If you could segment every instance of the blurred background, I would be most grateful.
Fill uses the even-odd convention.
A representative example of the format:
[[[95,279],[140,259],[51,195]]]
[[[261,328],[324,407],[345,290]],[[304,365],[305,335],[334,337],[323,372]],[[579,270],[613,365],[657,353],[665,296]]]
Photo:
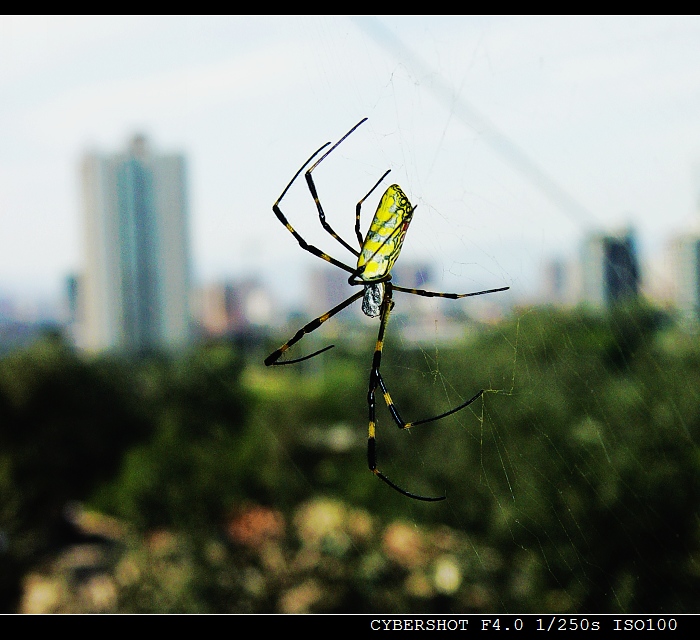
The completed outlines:
[[[0,17],[0,608],[6,612],[508,612],[697,613],[700,588],[700,406],[697,399],[700,370],[700,18],[387,17],[274,18]],[[335,349],[290,368],[265,368],[262,360],[305,324],[351,295],[346,273],[302,250],[270,208],[305,160],[325,142],[335,142],[364,117],[364,123],[313,172],[328,222],[353,247],[356,205],[387,169],[417,208],[393,281],[403,286],[461,293],[508,286],[509,291],[463,300],[430,299],[396,293],[381,370],[401,415],[410,422],[442,413],[485,389],[482,398],[453,416],[403,432],[379,405],[377,435],[379,467],[399,485],[422,495],[447,495],[441,503],[423,504],[396,493],[366,471],[367,385],[378,324],[353,305],[293,347],[293,358],[334,343]],[[302,177],[286,195],[281,209],[305,240],[352,267],[356,258],[321,228],[316,208]],[[363,234],[379,199],[381,188],[363,204]]]

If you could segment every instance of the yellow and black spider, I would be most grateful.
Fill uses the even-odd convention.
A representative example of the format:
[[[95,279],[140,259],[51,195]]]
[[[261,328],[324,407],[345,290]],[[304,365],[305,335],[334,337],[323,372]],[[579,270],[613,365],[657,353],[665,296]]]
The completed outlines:
[[[330,256],[304,240],[288,221],[280,207],[280,202],[304,169],[330,142],[326,143],[310,156],[293,177],[273,206],[274,213],[303,249],[349,273],[348,284],[362,285],[363,289],[303,327],[287,342],[265,359],[265,365],[287,365],[300,362],[321,354],[335,345],[331,345],[302,357],[281,361],[280,357],[292,346],[356,300],[363,297],[362,310],[369,317],[380,317],[380,325],[370,373],[368,396],[369,417],[368,440],[368,466],[373,473],[398,492],[410,498],[426,501],[442,501],[446,496],[428,497],[415,494],[400,488],[377,468],[375,436],[375,393],[379,386],[392,417],[401,430],[442,419],[470,405],[482,395],[482,390],[462,404],[437,416],[411,422],[404,421],[393,402],[380,372],[380,366],[385,333],[390,313],[394,306],[393,291],[423,296],[456,299],[503,291],[510,287],[505,287],[464,294],[435,292],[398,286],[391,282],[391,270],[400,253],[407,230],[415,210],[400,187],[394,183],[383,194],[367,234],[363,240],[360,230],[361,206],[388,174],[389,169],[356,205],[355,231],[360,247],[359,251],[351,246],[336,233],[327,222],[312,176],[317,166],[368,118],[364,118],[314,163],[305,173],[306,182],[316,205],[322,227],[343,246],[357,257],[357,266],[353,268]]]

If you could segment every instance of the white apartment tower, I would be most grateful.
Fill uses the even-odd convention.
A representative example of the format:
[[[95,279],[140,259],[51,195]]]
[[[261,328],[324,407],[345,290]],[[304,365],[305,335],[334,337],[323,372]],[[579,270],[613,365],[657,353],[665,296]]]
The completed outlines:
[[[189,308],[190,266],[187,221],[186,167],[183,155],[156,156],[151,153],[143,136],[135,136],[126,152],[109,156],[89,154],[84,157],[82,167],[85,228],[85,270],[80,285],[81,328],[79,340],[82,347],[91,351],[114,349],[138,353],[182,347],[189,342],[191,333]]]

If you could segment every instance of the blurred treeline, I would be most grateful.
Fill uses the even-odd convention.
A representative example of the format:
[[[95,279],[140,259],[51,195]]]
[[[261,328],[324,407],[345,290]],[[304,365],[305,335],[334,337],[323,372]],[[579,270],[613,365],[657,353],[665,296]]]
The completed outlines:
[[[426,495],[447,495],[445,502],[426,504],[403,497],[368,473],[366,463],[367,385],[376,328],[336,342],[336,349],[299,365],[265,369],[261,360],[288,335],[244,347],[233,342],[210,343],[178,357],[83,359],[55,335],[0,360],[0,601],[2,611],[243,612],[594,612],[663,613],[700,612],[700,340],[661,311],[632,305],[605,316],[543,308],[524,309],[491,328],[468,325],[460,343],[403,343],[397,317],[387,338],[382,374],[403,417],[410,421],[438,414],[485,388],[486,394],[467,409],[445,419],[402,432],[394,426],[379,394],[378,466],[402,487]],[[298,345],[309,352],[321,337],[314,334]]]

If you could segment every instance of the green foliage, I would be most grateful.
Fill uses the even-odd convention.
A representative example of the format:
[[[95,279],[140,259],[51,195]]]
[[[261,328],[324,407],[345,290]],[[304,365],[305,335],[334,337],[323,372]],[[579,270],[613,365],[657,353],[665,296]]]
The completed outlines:
[[[256,493],[260,490],[256,466],[264,460],[265,454],[245,425],[247,399],[239,383],[243,367],[242,359],[229,345],[211,345],[177,361],[154,360],[141,364],[140,371],[144,392],[141,400],[152,426],[150,439],[127,452],[121,471],[116,479],[98,491],[93,501],[96,505],[142,529],[172,527],[192,532],[209,531],[217,525],[227,508],[248,491]]]
[[[147,424],[134,401],[132,371],[122,363],[100,360],[89,363],[82,361],[57,338],[50,337],[31,346],[29,350],[8,356],[0,362],[0,528],[6,548],[0,559],[0,608],[5,609],[18,595],[18,580],[25,569],[63,541],[64,530],[63,508],[69,501],[88,498],[97,483],[111,477],[118,467],[124,450],[146,434]]]
[[[474,329],[458,344],[402,345],[399,331],[389,332],[381,372],[404,419],[417,420],[444,412],[484,389],[484,396],[464,410],[437,422],[399,431],[378,395],[377,448],[380,469],[403,487],[419,493],[448,495],[443,503],[427,504],[409,500],[377,480],[366,468],[367,388],[374,336],[357,335],[319,358],[292,367],[264,368],[261,356],[246,360],[229,345],[209,345],[176,359],[154,359],[129,364],[103,360],[85,363],[54,342],[0,361],[0,525],[10,541],[8,557],[23,558],[23,571],[48,547],[52,530],[45,525],[69,500],[89,498],[91,505],[126,522],[134,533],[122,549],[113,578],[117,595],[110,611],[325,611],[642,612],[649,613],[698,612],[700,533],[698,504],[700,495],[700,343],[656,310],[631,305],[606,316],[544,308],[526,309],[494,327]],[[326,527],[329,519],[340,522],[320,548],[304,521]],[[331,498],[331,506],[309,508],[307,501],[318,494]],[[360,535],[349,523],[353,521],[373,523]],[[411,544],[424,551],[412,557]]]
[[[524,550],[538,558],[538,581],[550,589],[559,588],[566,592],[571,608],[583,612],[695,611],[698,576],[692,559],[698,548],[698,497],[700,493],[700,459],[698,452],[697,367],[687,365],[698,358],[698,341],[687,339],[679,354],[679,336],[657,312],[641,307],[629,307],[604,318],[534,309],[497,331],[509,345],[519,345],[510,353],[493,349],[474,353],[474,358],[504,372],[493,377],[504,381],[506,369],[513,370],[513,385],[497,396],[488,396],[481,464],[492,491],[488,533],[502,545],[512,544],[513,559]],[[530,610],[547,610],[548,601],[534,599],[526,604]],[[510,608],[523,610],[517,601],[510,601]]]

